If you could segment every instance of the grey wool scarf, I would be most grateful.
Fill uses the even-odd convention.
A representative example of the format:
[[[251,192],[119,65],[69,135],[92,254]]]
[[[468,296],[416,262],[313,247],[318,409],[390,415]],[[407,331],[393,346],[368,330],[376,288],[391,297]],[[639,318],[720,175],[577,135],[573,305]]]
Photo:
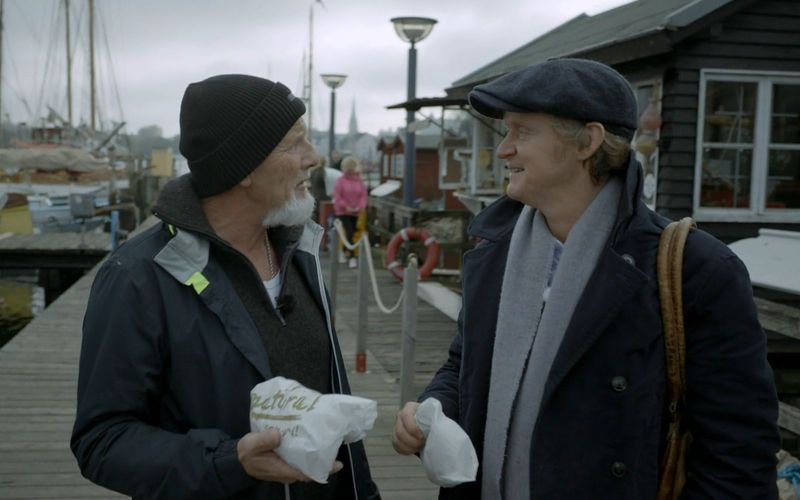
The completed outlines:
[[[570,231],[551,285],[546,305],[543,296],[553,256],[555,241],[541,212],[525,206],[513,230],[502,286],[492,363],[482,466],[482,499],[528,499],[530,495],[529,475],[532,437],[548,375],[578,301],[595,267],[613,227],[622,187],[620,180],[612,179],[602,189]]]

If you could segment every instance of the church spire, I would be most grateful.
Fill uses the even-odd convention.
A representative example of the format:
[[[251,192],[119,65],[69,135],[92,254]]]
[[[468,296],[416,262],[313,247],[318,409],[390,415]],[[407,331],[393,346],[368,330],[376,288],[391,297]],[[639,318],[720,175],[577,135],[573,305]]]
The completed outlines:
[[[358,127],[356,115],[356,104],[354,98],[352,104],[351,117],[350,115],[348,134],[350,136],[354,136],[358,134]]]

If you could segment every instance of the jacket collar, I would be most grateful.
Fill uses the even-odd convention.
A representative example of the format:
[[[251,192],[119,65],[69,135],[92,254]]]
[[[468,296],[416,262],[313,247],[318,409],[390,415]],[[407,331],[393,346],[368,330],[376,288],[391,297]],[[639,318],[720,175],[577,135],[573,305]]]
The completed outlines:
[[[623,188],[620,201],[618,208],[618,213],[611,239],[612,243],[616,242],[620,234],[624,232],[630,224],[637,216],[641,216],[646,212],[644,204],[642,200],[643,181],[644,177],[641,165],[635,157],[634,153],[630,152],[628,165],[623,175]]]
[[[492,241],[498,241],[510,238],[517,219],[525,205],[504,195],[491,204],[478,214],[470,224],[468,230],[469,235]]]
[[[170,181],[163,188],[153,209],[153,213],[164,222],[193,232],[202,234],[212,240],[223,241],[216,234],[204,214],[201,201],[191,184],[190,175],[186,174]]]
[[[524,205],[523,203],[513,200],[504,195],[486,208],[475,217],[468,230],[469,235],[493,241],[497,241],[510,238],[517,219]],[[620,232],[624,230],[632,219],[640,211],[643,177],[641,166],[632,153],[623,175],[623,187],[616,220],[612,233],[611,242],[615,241]]]

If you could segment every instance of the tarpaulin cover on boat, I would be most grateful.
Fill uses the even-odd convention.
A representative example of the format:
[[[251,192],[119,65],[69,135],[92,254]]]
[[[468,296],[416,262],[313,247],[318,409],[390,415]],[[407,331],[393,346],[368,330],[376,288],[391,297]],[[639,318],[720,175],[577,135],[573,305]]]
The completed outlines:
[[[0,149],[0,169],[18,168],[23,169],[52,171],[64,169],[77,172],[88,172],[109,169],[108,161],[94,158],[88,152],[75,148],[61,147],[63,148]]]

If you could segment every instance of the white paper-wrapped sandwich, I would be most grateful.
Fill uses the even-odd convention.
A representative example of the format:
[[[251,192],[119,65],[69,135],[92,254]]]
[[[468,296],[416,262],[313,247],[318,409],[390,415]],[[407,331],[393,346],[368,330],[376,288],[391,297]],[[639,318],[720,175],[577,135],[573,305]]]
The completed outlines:
[[[360,441],[372,427],[377,416],[377,403],[373,400],[352,396],[336,394],[323,394],[305,387],[296,381],[280,377],[275,377],[255,386],[251,391],[250,424],[252,431],[261,431],[271,428],[277,429],[282,436],[280,445],[275,451],[284,461],[301,471],[316,482],[326,483],[328,475],[333,466],[340,445]]]
[[[429,479],[437,485],[445,487],[452,487],[465,482],[475,481],[478,467],[478,459],[470,438],[456,422],[444,415],[440,401],[434,398],[428,398],[418,407],[415,419],[426,438],[426,443],[420,455],[424,469]]]

